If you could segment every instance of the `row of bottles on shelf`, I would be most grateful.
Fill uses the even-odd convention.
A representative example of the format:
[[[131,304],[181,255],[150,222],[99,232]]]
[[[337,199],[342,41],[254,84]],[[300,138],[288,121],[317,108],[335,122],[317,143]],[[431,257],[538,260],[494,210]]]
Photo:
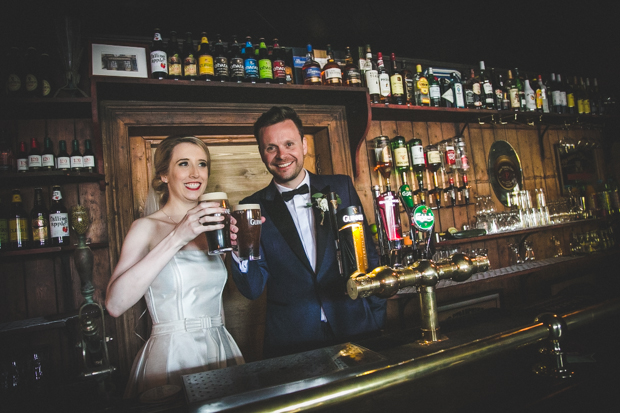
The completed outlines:
[[[53,96],[54,85],[50,55],[46,51],[40,52],[33,46],[27,48],[26,52],[15,46],[9,49],[7,53],[5,63],[1,71],[4,82],[4,92],[6,96],[17,97],[34,97],[47,98]]]
[[[588,254],[613,248],[616,244],[614,232],[612,227],[601,229],[578,233],[571,233],[570,250],[572,255],[579,255]]]
[[[477,74],[472,67],[466,75],[457,70],[427,68],[424,72],[421,65],[417,64],[415,73],[408,69],[404,60],[398,65],[395,54],[391,52],[390,63],[386,64],[388,57],[379,52],[373,55],[370,45],[358,48],[358,61],[354,61],[350,46],[346,48],[344,60],[336,60],[331,45],[327,44],[326,61],[322,65],[315,57],[312,45],[307,45],[305,59],[299,75],[300,79],[296,78],[294,58],[275,38],[269,46],[263,37],[253,44],[251,36],[245,37],[245,42],[239,43],[235,35],[229,43],[225,43],[219,34],[213,47],[204,31],[201,35],[201,40],[195,48],[191,32],[186,33],[186,38],[180,47],[176,32],[171,32],[169,42],[165,46],[160,30],[156,28],[151,49],[151,77],[160,79],[164,78],[232,82],[268,83],[368,87],[372,103],[381,103],[401,105],[506,110],[566,114],[603,114],[609,112],[614,101],[600,93],[596,77],[591,83],[589,78],[564,76],[553,73],[543,81],[543,75],[532,76],[521,75],[518,69],[509,70],[504,74],[494,68],[487,70],[482,60]]]
[[[21,190],[13,189],[10,205],[5,205],[0,197],[0,251],[19,250],[55,246],[68,246],[70,242],[69,219],[67,210],[63,203],[61,187],[55,184],[52,189],[51,203],[48,209],[44,200],[42,188],[35,188],[33,206],[29,213],[22,204]]]
[[[470,167],[464,138],[460,136],[444,140],[438,143],[425,146],[419,138],[413,138],[407,142],[403,136],[396,136],[391,139],[384,135],[373,138],[374,156],[374,170],[379,172],[379,177],[386,181],[386,189],[391,190],[392,171],[394,171],[400,190],[411,194],[411,202],[415,204],[427,204],[433,208],[470,204],[470,194],[467,173]],[[384,186],[382,181],[379,186]]]
[[[25,141],[20,141],[15,155],[12,148],[8,140],[5,136],[0,136],[0,173],[17,172],[27,172],[51,170],[61,170],[79,172],[96,172],[96,160],[91,140],[87,138],[84,142],[84,151],[82,152],[80,148],[80,142],[76,137],[72,141],[72,149],[70,154],[67,150],[67,145],[65,140],[59,140],[58,145],[58,152],[54,151],[53,143],[50,137],[46,135],[43,144],[43,149],[41,149],[36,138],[32,136],[29,149]]]
[[[169,43],[165,46],[160,29],[155,29],[150,55],[151,77],[156,79],[195,80],[229,82],[271,83],[288,84],[293,83],[293,72],[291,62],[284,47],[279,46],[278,39],[273,39],[273,43],[268,47],[264,38],[260,38],[258,44],[253,44],[251,36],[247,36],[244,43],[239,43],[236,36],[232,36],[232,41],[228,43],[223,42],[221,36],[217,34],[217,40],[212,48],[205,32],[201,33],[201,39],[197,46],[194,46],[191,32],[186,32],[186,38],[180,47],[176,32],[171,31]]]

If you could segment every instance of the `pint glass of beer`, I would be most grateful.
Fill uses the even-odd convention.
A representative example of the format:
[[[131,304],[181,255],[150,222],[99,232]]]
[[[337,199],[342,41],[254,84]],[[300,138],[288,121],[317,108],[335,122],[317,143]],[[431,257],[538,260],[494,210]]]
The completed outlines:
[[[208,254],[213,255],[222,254],[228,251],[232,251],[232,247],[230,241],[230,212],[227,194],[223,192],[213,192],[201,195],[198,201],[218,202],[222,208],[226,208],[224,214],[214,214],[214,216],[219,216],[224,215],[225,218],[223,222],[224,228],[205,232],[209,247]],[[209,223],[205,223],[202,225],[209,225]]]
[[[242,260],[256,260],[260,259],[259,247],[261,228],[261,210],[259,204],[241,204],[234,207],[233,214],[237,222],[238,231],[237,236],[238,257]]]

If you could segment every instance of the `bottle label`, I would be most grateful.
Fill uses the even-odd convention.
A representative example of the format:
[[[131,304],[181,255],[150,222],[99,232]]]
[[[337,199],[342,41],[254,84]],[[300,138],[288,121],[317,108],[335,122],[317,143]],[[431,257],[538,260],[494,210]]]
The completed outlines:
[[[28,158],[18,158],[17,161],[17,171],[27,171],[28,169]]]
[[[50,232],[52,238],[57,238],[69,236],[69,221],[67,213],[58,213],[54,214],[50,214]]]
[[[71,166],[70,159],[69,157],[58,157],[57,160],[57,169],[70,169]]]
[[[340,80],[342,79],[342,73],[340,69],[338,68],[330,68],[324,71],[326,81],[328,81],[328,83],[334,83],[334,81],[330,82],[330,80],[334,79],[336,83]]]
[[[404,90],[403,86],[402,75],[398,74],[394,74],[396,75],[392,75],[390,80],[392,92],[393,95],[399,96],[404,94]]]
[[[566,92],[562,91],[560,94],[561,100],[561,105],[565,107],[567,106],[567,96]]]
[[[32,92],[36,90],[38,86],[38,81],[36,76],[32,74],[27,74],[26,77],[26,89],[28,92]]]
[[[49,240],[48,225],[47,221],[44,216],[38,216],[31,221],[32,235],[32,240],[39,244],[43,241]]]
[[[9,234],[10,242],[15,243],[21,243],[29,239],[28,232],[28,222],[26,218],[14,218],[9,220]]]
[[[41,155],[29,155],[28,160],[28,164],[29,168],[35,168],[40,167],[42,166],[42,162]]]
[[[235,58],[231,58],[230,62],[230,66],[229,68],[231,77],[236,77],[243,78],[244,76],[244,62],[242,58],[237,57]]]
[[[412,158],[412,162],[414,166],[424,166],[425,164],[424,154],[424,150],[423,146],[419,145],[415,145],[410,147],[410,150]]]
[[[316,81],[320,82],[321,74],[320,68],[316,67],[308,67],[306,70],[304,78],[306,80],[311,80],[312,82]]]
[[[441,159],[440,152],[435,150],[430,150],[432,151],[428,151],[427,155],[429,164],[439,164],[441,163]]]
[[[20,203],[22,202],[21,195],[19,194],[13,194],[12,197],[12,203]]]
[[[177,54],[172,54],[169,59],[169,63],[168,67],[169,75],[174,76],[181,76],[182,74],[182,65],[180,56]]]
[[[510,89],[510,96],[511,108],[513,109],[517,109],[521,107],[520,102],[519,94],[518,93],[518,89],[514,88]]]
[[[454,96],[453,92],[451,88],[449,88],[441,97],[446,100],[452,103],[454,103]]]
[[[197,76],[197,65],[195,57],[191,54],[184,59],[183,65],[184,75],[187,77],[193,77]]]
[[[200,56],[199,57],[199,75],[214,75],[214,66],[213,57],[210,55],[202,55]]]
[[[417,87],[421,94],[424,95],[428,95],[429,93],[429,87],[427,79],[424,77],[420,77],[418,81],[417,82]]]
[[[346,78],[347,84],[352,85],[356,85],[361,84],[361,76],[359,71],[354,68],[352,68],[346,71]]]
[[[152,51],[150,55],[151,59],[151,72],[154,73],[162,73],[160,72],[168,73],[167,60],[167,54],[163,51],[160,50],[156,51]]]
[[[430,95],[431,99],[440,99],[441,95],[441,93],[439,85],[431,85],[430,88]]]
[[[21,86],[21,79],[19,75],[11,73],[13,74],[9,74],[7,84],[7,88],[9,92],[16,92],[20,90]]]
[[[384,74],[379,75],[379,80],[380,92],[381,96],[385,97],[389,97],[391,93],[390,86],[390,82],[389,75],[386,73],[382,73]]]
[[[367,70],[365,73],[366,79],[366,83],[369,90],[369,94],[380,94],[380,90],[379,81],[378,71],[374,70]]]
[[[525,98],[526,96],[526,106],[527,110],[534,111],[536,108],[536,103],[535,94],[533,91],[526,93]]]
[[[406,77],[405,82],[405,83],[407,94],[407,99],[408,101],[412,101],[414,90],[414,88],[413,79],[409,78],[407,79]]]
[[[561,92],[557,90],[553,91],[552,92],[552,98],[553,104],[554,106],[558,106],[562,105]]]
[[[54,190],[52,194],[52,200],[57,201],[61,200],[62,198],[62,196],[61,191],[55,190]]]
[[[493,93],[493,89],[491,84],[487,82],[485,82],[484,84],[483,82],[483,87],[484,93],[488,95],[492,95]]]
[[[586,114],[590,114],[591,113],[591,109],[590,100],[588,99],[584,99],[583,102],[584,113]]]
[[[94,168],[95,166],[95,159],[94,155],[87,155],[83,156],[83,166],[87,168]]]
[[[481,90],[480,83],[476,82],[472,84],[472,90],[474,94],[479,95],[481,94]]]
[[[252,58],[248,58],[250,59],[245,59],[244,63],[245,73],[246,78],[252,79],[253,78],[258,78],[258,70],[257,61]]]
[[[228,59],[225,57],[218,57],[214,58],[214,72],[215,76],[220,77],[228,77],[229,73],[228,70]]]
[[[71,156],[70,159],[70,167],[73,168],[82,168],[83,166],[83,157],[81,156]]]
[[[456,163],[456,155],[455,150],[453,146],[446,146],[445,150],[445,154],[446,164],[449,165],[455,165]]]
[[[462,170],[466,170],[469,169],[468,159],[466,155],[462,154],[460,158],[461,162],[461,168]],[[464,177],[464,181],[468,178]]]
[[[397,168],[407,168],[409,165],[407,150],[405,147],[398,147],[393,150],[394,157],[394,161]]]
[[[272,64],[270,60],[268,59],[262,59],[258,61],[259,69],[259,75],[260,79],[273,79]]]

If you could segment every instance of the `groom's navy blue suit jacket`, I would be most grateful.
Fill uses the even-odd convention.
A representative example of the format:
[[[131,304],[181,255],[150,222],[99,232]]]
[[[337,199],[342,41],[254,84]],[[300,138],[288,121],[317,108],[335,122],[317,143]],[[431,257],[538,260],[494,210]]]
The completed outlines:
[[[261,204],[262,215],[266,218],[261,231],[261,260],[249,261],[249,269],[246,274],[242,273],[236,264],[232,265],[233,278],[240,292],[249,299],[257,299],[267,287],[267,302],[264,353],[265,357],[272,357],[321,347],[376,332],[383,327],[386,317],[386,300],[374,297],[352,300],[345,294],[346,281],[339,275],[333,231],[326,216],[322,226],[320,212],[314,205],[316,238],[316,272],[312,270],[292,218],[273,180],[267,187],[240,202]],[[361,204],[350,177],[343,175],[318,175],[310,174],[311,194],[318,192],[326,193],[330,191],[336,192],[342,200],[339,209]],[[379,265],[379,258],[368,225],[365,219],[365,239],[370,271]],[[325,324],[321,322],[321,306],[335,336],[335,340],[328,340],[325,336]]]

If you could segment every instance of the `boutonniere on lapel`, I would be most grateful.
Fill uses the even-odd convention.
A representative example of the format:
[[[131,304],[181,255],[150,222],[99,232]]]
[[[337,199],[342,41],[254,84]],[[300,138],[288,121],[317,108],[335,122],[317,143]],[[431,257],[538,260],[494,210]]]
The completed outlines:
[[[341,199],[337,193],[336,195],[336,199],[330,201],[325,194],[320,192],[316,192],[318,193],[312,194],[312,203],[307,203],[306,207],[308,208],[314,206],[320,211],[321,215],[321,220],[320,225],[323,225],[324,220],[325,216],[325,213],[329,211],[329,204],[331,201],[333,210],[337,210],[337,206],[341,204]]]

